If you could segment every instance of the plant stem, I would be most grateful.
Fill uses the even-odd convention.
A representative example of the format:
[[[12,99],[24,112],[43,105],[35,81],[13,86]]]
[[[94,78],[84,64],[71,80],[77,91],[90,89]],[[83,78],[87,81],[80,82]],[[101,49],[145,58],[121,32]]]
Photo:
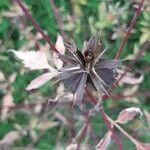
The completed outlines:
[[[118,137],[113,128],[112,123],[108,118],[106,113],[104,112],[102,108],[99,109],[101,110],[99,110],[107,127],[111,132],[112,134],[112,136],[115,142],[118,146],[118,148],[119,150],[123,150],[123,146],[121,141]]]
[[[90,117],[89,114],[86,118],[86,120],[83,126],[77,134],[73,140],[72,143],[77,143],[77,146],[76,150],[79,150],[80,148],[80,146],[81,142],[85,135],[88,127],[88,124],[90,120]]]
[[[54,45],[51,41],[51,40],[44,32],[38,23],[34,20],[32,16],[27,9],[20,0],[15,0],[19,6],[20,6],[22,10],[30,21],[31,21],[32,24],[35,28],[42,36],[45,41],[49,44],[51,49],[56,52],[59,53],[55,46]]]
[[[116,55],[116,58],[114,59],[119,59],[122,52],[130,36],[131,32],[131,31],[133,28],[136,22],[138,17],[140,14],[142,6],[143,6],[144,0],[141,0],[141,1],[137,10],[131,22],[127,32],[123,41],[122,42],[122,43]]]
[[[123,148],[122,144],[120,140],[115,133],[112,127],[111,128],[111,124],[108,120],[105,115],[105,111],[104,113],[103,108],[98,109],[100,108],[95,109],[98,111],[99,111],[102,116],[105,123],[107,127],[111,132],[115,142],[118,147],[119,150],[122,150]],[[86,95],[90,98],[92,103],[96,106],[97,105],[98,106],[97,104],[102,102],[99,101],[97,100],[96,99],[91,92],[87,89],[86,90]],[[99,106],[101,106],[102,108],[101,103]]]
[[[128,138],[137,146],[137,145],[143,150],[144,150],[143,146],[135,139],[121,127],[113,120],[105,113],[106,116],[109,121],[117,128]]]
[[[140,56],[149,48],[150,48],[150,42],[149,41],[143,45],[145,46],[140,50],[132,61],[127,67],[127,68],[121,76],[117,81],[115,84],[118,84],[121,79],[125,76],[128,71],[128,69],[132,69],[134,65],[137,61]]]
[[[59,8],[56,7],[55,4],[54,0],[49,0],[49,2],[53,11],[55,19],[56,19],[57,25],[60,31],[61,36],[62,35],[64,42],[68,43],[67,42],[67,39],[66,34],[63,28],[64,27],[64,23],[61,16],[60,15]]]

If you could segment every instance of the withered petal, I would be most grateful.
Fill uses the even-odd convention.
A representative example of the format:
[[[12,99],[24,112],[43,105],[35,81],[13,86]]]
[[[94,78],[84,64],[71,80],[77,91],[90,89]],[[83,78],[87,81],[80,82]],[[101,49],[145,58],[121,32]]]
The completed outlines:
[[[79,82],[81,78],[81,74],[76,74],[74,75],[69,78],[64,80],[64,83],[67,88],[74,94],[75,94],[75,92],[79,83]]]
[[[95,69],[96,72],[101,79],[110,86],[111,85],[115,82],[116,78],[115,77],[115,71],[113,69],[105,68],[101,68],[99,69]]]
[[[87,49],[94,49],[94,50],[98,48],[100,44],[99,43],[98,39],[97,38],[92,36],[89,40],[87,44]]]
[[[99,39],[95,38],[97,37],[92,36],[89,40],[89,41],[85,43],[86,45],[84,47],[84,53],[87,51],[92,50],[93,53],[95,58],[98,58],[96,57],[100,55],[98,54],[102,52],[102,47],[100,43]]]
[[[76,59],[73,59],[75,58],[68,55],[59,54],[59,58],[63,61],[67,63],[68,63],[72,64],[77,65],[78,63]]]
[[[81,54],[76,45],[72,40],[69,46],[68,44],[67,47],[71,55],[69,55],[73,63],[71,63],[67,66],[62,68],[60,71],[60,80],[64,80],[64,83],[67,88],[73,93],[76,99],[82,99],[84,95],[84,89],[86,85],[87,82],[93,85],[101,94],[104,93],[108,94],[107,91],[115,81],[117,76],[117,74],[116,69],[121,66],[121,61],[119,60],[108,60],[102,57],[106,50],[102,50],[102,47],[99,41],[100,40],[95,37],[91,37],[88,42],[84,42],[83,50]],[[72,54],[72,59],[71,57]]]
[[[88,74],[87,73],[83,73],[80,81],[77,89],[74,96],[75,100],[79,101],[83,99],[84,94],[86,85],[87,79]]]
[[[77,51],[79,51],[77,48],[77,47],[74,41],[72,39],[70,42],[70,45],[66,44],[67,49],[68,49],[71,54],[72,56],[73,54],[74,59],[81,65],[83,65],[82,61],[80,57],[79,55],[78,57]]]
[[[94,86],[97,90],[97,92],[98,90],[101,94],[105,92],[106,94],[107,92],[105,88],[104,89],[104,84],[106,86],[105,80],[104,82],[100,77],[96,72],[97,71],[92,70],[89,74],[92,81],[94,85]]]
[[[62,70],[62,72],[65,71],[73,71],[81,69],[80,68],[80,66],[78,65],[69,64],[65,66],[58,70],[61,72]]]
[[[121,66],[121,61],[119,60],[103,60],[105,59],[101,60],[95,65],[96,70],[97,69],[102,68],[109,68],[113,69],[117,68]]]
[[[61,71],[58,77],[61,81],[62,80],[67,79],[74,75],[81,73],[85,73],[85,70],[81,69],[75,69],[77,70],[65,71]]]
[[[64,80],[64,83],[67,88],[74,94],[76,100],[81,100],[83,97],[84,96],[84,92],[87,80],[87,75],[89,74],[85,73],[80,73],[76,74],[67,79]]]

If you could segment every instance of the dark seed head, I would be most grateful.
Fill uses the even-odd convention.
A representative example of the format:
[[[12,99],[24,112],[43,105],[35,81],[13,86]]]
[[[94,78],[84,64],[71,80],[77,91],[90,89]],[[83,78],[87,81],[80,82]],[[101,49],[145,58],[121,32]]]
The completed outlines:
[[[100,93],[107,93],[107,89],[114,83],[118,74],[116,70],[116,68],[120,67],[121,64],[119,60],[107,60],[103,58],[102,59],[103,52],[99,40],[94,37],[91,37],[88,42],[85,42],[84,45],[82,52],[80,52],[74,42],[72,42],[73,44],[67,47],[69,50],[71,54],[70,53],[69,59],[72,59],[73,61],[68,62],[68,66],[61,69],[61,73],[60,77],[63,76],[64,83],[67,88],[74,94],[76,99],[80,100],[83,98],[86,85],[88,83],[92,84]]]

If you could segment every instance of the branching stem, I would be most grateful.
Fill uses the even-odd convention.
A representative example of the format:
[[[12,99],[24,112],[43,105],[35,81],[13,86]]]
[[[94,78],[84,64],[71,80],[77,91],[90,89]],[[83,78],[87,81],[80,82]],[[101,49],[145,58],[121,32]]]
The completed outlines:
[[[141,1],[137,10],[131,22],[127,32],[123,41],[122,42],[120,47],[116,55],[116,59],[119,59],[122,52],[130,36],[131,32],[131,31],[133,28],[136,22],[138,17],[140,14],[142,6],[143,6],[144,0],[141,0]]]
[[[121,127],[113,120],[105,113],[106,116],[109,121],[110,122],[118,129],[128,138],[137,146],[137,144],[139,148],[140,146],[141,150],[144,150],[143,146],[135,139],[129,134]]]

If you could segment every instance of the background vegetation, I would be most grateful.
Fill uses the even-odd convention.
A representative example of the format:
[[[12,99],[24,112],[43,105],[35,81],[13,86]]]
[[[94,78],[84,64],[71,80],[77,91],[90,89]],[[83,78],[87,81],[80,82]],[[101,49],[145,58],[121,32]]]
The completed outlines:
[[[0,0],[0,116],[0,149],[11,145],[11,149],[31,148],[32,149],[61,149],[69,145],[71,138],[75,136],[84,123],[84,117],[76,106],[72,111],[69,105],[58,104],[53,106],[47,104],[47,100],[57,96],[58,86],[54,86],[48,83],[43,86],[36,91],[28,92],[25,89],[31,80],[38,76],[43,71],[27,71],[9,50],[12,49],[19,50],[30,50],[47,49],[48,47],[46,43],[39,36],[37,32],[16,3],[10,0]],[[122,0],[105,1],[99,0],[57,0],[54,2],[49,3],[49,0],[24,0],[24,3],[31,13],[33,17],[51,38],[54,44],[59,34],[64,34],[64,30],[68,38],[73,38],[76,42],[79,48],[81,49],[84,41],[89,39],[91,35],[96,35],[100,38],[104,48],[108,49],[106,53],[108,58],[114,58],[118,50],[133,16],[137,8],[139,0],[122,1]],[[146,120],[150,118],[150,78],[149,74],[150,70],[150,48],[137,61],[133,70],[129,70],[133,77],[129,77],[119,85],[121,86],[112,92],[116,95],[124,95],[122,94],[133,95],[122,98],[114,98],[114,100],[104,101],[104,106],[105,110],[111,117],[116,119],[121,110],[132,106],[140,108],[145,114],[139,120],[139,117],[133,120],[123,127],[137,139],[143,142],[150,142],[150,122]],[[135,26],[132,31],[132,34],[121,56],[122,59],[130,58],[134,58],[136,54],[140,51],[143,45],[150,40],[150,5],[148,0],[145,0],[141,15],[139,16]],[[103,120],[98,113],[96,116],[92,118],[90,130],[94,130],[90,138],[87,136],[83,144],[89,144],[92,150],[107,131],[107,128]],[[120,137],[126,150],[135,149],[134,145],[116,130]],[[5,146],[1,144],[3,139],[10,134],[9,140],[6,140]],[[111,150],[116,148],[116,147],[113,141],[109,147]],[[124,62],[125,67],[130,61],[130,59]],[[12,107],[2,107],[8,105]],[[12,138],[16,136],[16,141]],[[59,13],[59,19],[56,14]]]

